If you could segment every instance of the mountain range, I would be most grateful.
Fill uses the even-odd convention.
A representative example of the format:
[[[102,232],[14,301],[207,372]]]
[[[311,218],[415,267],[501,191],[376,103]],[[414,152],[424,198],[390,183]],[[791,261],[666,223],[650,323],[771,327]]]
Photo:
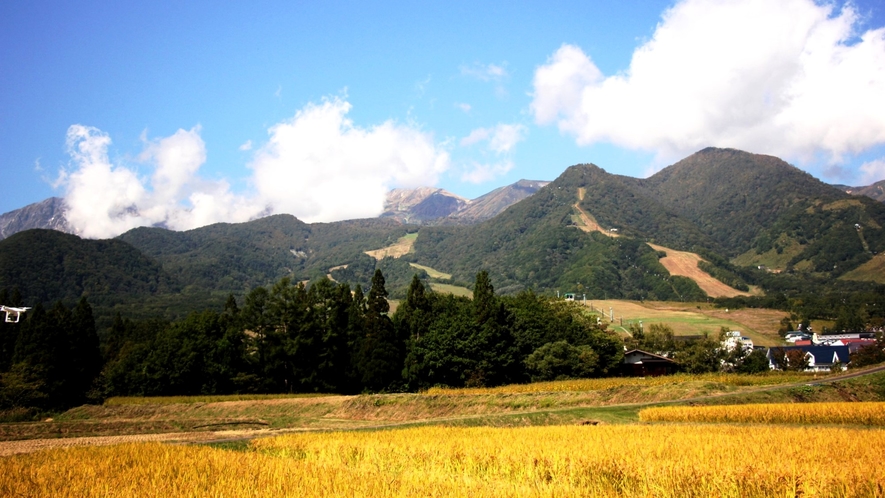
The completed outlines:
[[[37,203],[34,203],[19,209],[0,215],[0,241],[18,232],[36,228],[56,230],[67,233],[73,232],[65,216],[66,207],[62,198],[52,197]]]
[[[395,189],[389,192],[385,201],[384,212],[381,216],[395,219],[404,223],[427,224],[471,224],[491,219],[508,207],[530,196],[550,182],[540,181],[521,180],[513,184],[498,188],[474,200],[469,200],[439,188],[422,187],[414,189]]]
[[[384,202],[384,212],[378,217],[394,219],[403,223],[418,224],[473,224],[493,217],[511,205],[531,195],[549,182],[521,180],[513,184],[498,188],[478,198],[470,200],[439,188],[421,187],[411,189],[399,188],[389,191]],[[0,215],[0,240],[22,231],[35,228],[56,230],[66,233],[78,233],[67,221],[64,198],[52,197],[42,201]]]
[[[885,204],[824,183],[777,158],[730,149],[706,148],[643,180],[609,173],[592,163],[570,166],[553,182],[522,181],[470,201],[436,188],[391,192],[384,215],[373,219],[307,224],[289,215],[277,215],[237,224],[221,223],[179,233],[156,227],[135,228],[111,241],[85,240],[55,231],[29,229],[0,241],[0,289],[17,287],[27,302],[74,298],[84,294],[108,309],[172,316],[220,302],[230,293],[237,295],[286,277],[305,281],[330,276],[336,280],[366,286],[376,268],[382,269],[394,298],[405,288],[414,273],[429,282],[466,285],[480,269],[488,270],[498,292],[510,293],[525,289],[575,291],[593,298],[696,300],[717,296],[704,281],[715,280],[730,292],[721,295],[805,292],[810,288],[869,289],[885,281]]]
[[[853,187],[841,185],[835,185],[850,194],[855,195],[863,195],[885,203],[885,180],[882,180],[871,185],[862,187]]]

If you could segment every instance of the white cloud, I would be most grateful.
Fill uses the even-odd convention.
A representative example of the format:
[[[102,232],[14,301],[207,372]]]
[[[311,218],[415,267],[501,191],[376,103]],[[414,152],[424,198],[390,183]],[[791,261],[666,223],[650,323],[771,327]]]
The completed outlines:
[[[484,141],[488,141],[488,148],[495,153],[500,154],[510,152],[516,144],[524,139],[528,129],[524,125],[518,124],[499,124],[492,128],[480,128],[472,130],[468,136],[463,138],[459,143],[463,146],[469,146]]]
[[[864,186],[872,184],[885,179],[885,158],[882,158],[862,164],[859,169],[862,174],[860,186]]]
[[[382,212],[385,194],[391,187],[412,187],[435,184],[439,175],[449,168],[449,154],[436,145],[431,136],[413,127],[398,125],[391,120],[367,129],[355,126],[346,116],[352,106],[345,101],[335,98],[318,105],[310,104],[298,112],[294,118],[270,128],[270,141],[259,150],[250,166],[254,171],[253,181],[260,197],[273,207],[274,211],[291,213],[305,221],[328,221],[376,216]]]
[[[398,125],[389,121],[367,129],[358,127],[345,117],[351,105],[337,98],[318,105],[309,104],[291,119],[269,128],[269,142],[257,150],[251,163],[253,193],[249,196],[233,194],[227,181],[212,181],[199,176],[199,170],[206,160],[207,151],[198,126],[190,130],[180,130],[168,137],[148,141],[138,159],[154,167],[151,176],[141,177],[135,169],[112,163],[107,156],[111,137],[95,128],[75,124],[69,128],[67,139],[72,168],[60,172],[54,187],[63,187],[68,208],[67,218],[81,236],[93,238],[113,237],[134,227],[161,225],[177,230],[189,229],[217,222],[240,222],[271,213],[288,213],[308,222],[374,217],[381,213],[386,192],[393,187],[412,187],[435,184],[438,176],[449,168],[449,154],[434,142],[431,136],[413,127]]]
[[[511,170],[514,166],[512,161],[506,160],[501,162],[489,164],[484,164],[474,163],[471,170],[464,172],[461,177],[461,180],[471,183],[478,184],[492,180],[505,174]]]
[[[498,124],[495,129],[489,144],[490,149],[498,153],[504,153],[508,152],[519,142],[524,139],[524,135],[527,133],[527,129],[524,125],[516,124]]]
[[[236,222],[248,220],[262,212],[264,205],[231,194],[227,182],[206,181],[198,176],[198,171],[206,159],[205,145],[199,134],[199,126],[188,131],[179,130],[172,136],[149,142],[139,159],[153,165],[154,170],[150,178],[140,178],[135,170],[111,163],[107,152],[112,142],[108,135],[95,128],[74,124],[68,129],[67,146],[72,160],[73,172],[62,171],[55,186],[64,186],[66,203],[68,207],[67,219],[81,236],[93,238],[112,237],[138,226],[164,225],[172,229],[183,230],[221,221]]]
[[[245,143],[241,144],[238,148],[238,150],[243,151],[248,151],[252,149],[253,145],[251,140],[247,140]]]
[[[462,75],[474,78],[483,81],[499,81],[507,78],[509,74],[506,69],[506,63],[498,64],[485,64],[475,63],[469,66],[463,65],[459,68]]]
[[[69,222],[81,235],[92,238],[113,236],[135,227],[152,223],[139,216],[137,207],[148,195],[136,173],[126,168],[113,166],[108,159],[107,150],[111,142],[108,136],[96,128],[74,125],[69,128],[66,141],[69,154],[76,169],[70,173],[62,171],[59,182],[67,188],[65,198],[68,209],[66,216]]]
[[[487,128],[479,128],[471,131],[471,132],[468,136],[461,139],[460,144],[462,146],[469,146],[483,141],[488,140],[491,134],[491,129]]]
[[[472,106],[470,104],[466,103],[455,103],[455,106],[462,111],[466,113],[468,113],[472,110]]]
[[[848,156],[885,142],[885,27],[856,33],[860,19],[849,3],[837,12],[831,3],[819,5],[810,0],[754,1],[683,0],[665,12],[652,38],[634,52],[628,71],[606,77],[579,47],[564,44],[535,72],[532,111],[538,124],[556,123],[562,131],[574,135],[579,144],[609,142],[622,147],[656,152],[660,160],[672,160],[707,146],[736,147],[807,163],[822,158],[830,164],[840,163]]]

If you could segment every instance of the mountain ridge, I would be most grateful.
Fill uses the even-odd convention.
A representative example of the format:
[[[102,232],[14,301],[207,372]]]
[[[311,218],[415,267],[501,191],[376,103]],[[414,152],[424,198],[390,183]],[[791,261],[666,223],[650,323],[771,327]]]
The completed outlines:
[[[780,296],[810,286],[821,288],[872,285],[854,271],[885,251],[885,204],[863,197],[852,196],[819,181],[776,158],[728,149],[704,149],[644,180],[612,174],[593,164],[572,165],[551,183],[524,186],[533,193],[489,219],[471,224],[404,224],[391,217],[307,224],[290,215],[275,215],[243,223],[220,223],[182,232],[143,226],[115,238],[158,266],[170,281],[166,298],[152,301],[165,313],[247,291],[286,278],[309,282],[332,273],[337,281],[366,287],[375,269],[382,269],[393,297],[404,291],[415,272],[426,281],[432,277],[412,264],[452,275],[446,282],[464,286],[480,270],[488,270],[500,293],[514,293],[527,288],[546,293],[558,289],[581,291],[589,297],[646,300],[699,300],[708,297],[694,280],[668,271],[661,261],[669,249],[697,254],[698,268],[735,289],[756,286]],[[76,281],[76,268],[58,264],[57,251],[47,251],[45,256],[18,243],[0,245],[0,288],[23,287],[35,282]],[[376,260],[365,253],[408,239],[412,248],[401,257]],[[74,237],[60,244],[95,259],[91,242]],[[107,258],[94,271],[115,282],[123,277]],[[69,299],[84,290],[78,287],[43,293],[47,299]],[[587,218],[603,231],[585,231]]]

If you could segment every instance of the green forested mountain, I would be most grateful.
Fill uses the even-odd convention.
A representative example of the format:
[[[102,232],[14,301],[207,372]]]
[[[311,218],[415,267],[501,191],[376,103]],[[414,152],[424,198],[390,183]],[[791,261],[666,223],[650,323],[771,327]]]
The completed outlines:
[[[659,255],[644,243],[646,239],[666,243],[678,242],[667,231],[673,226],[688,239],[705,240],[703,234],[650,200],[639,197],[614,176],[593,165],[578,165],[569,168],[555,181],[493,219],[472,227],[446,227],[422,228],[415,246],[414,260],[453,274],[458,279],[466,279],[478,268],[487,269],[504,292],[514,292],[526,287],[547,290],[559,288],[583,292],[595,297],[619,297],[635,299],[697,299],[704,295],[691,280],[671,276],[658,261]],[[610,238],[600,234],[588,234],[578,229],[573,220],[576,211],[573,205],[579,201],[579,188],[586,191],[580,205],[606,226],[617,227],[633,237]]]
[[[677,279],[660,280],[661,269],[642,241],[701,254],[717,268],[707,267],[719,278],[767,282],[774,278],[795,283],[811,277],[818,286],[869,261],[875,254],[885,251],[885,205],[864,197],[853,197],[776,158],[729,149],[706,148],[645,180],[613,175],[593,165],[572,166],[550,185],[493,219],[475,227],[421,229],[413,259],[463,278],[474,268],[488,268],[505,289],[514,290],[521,287],[587,289],[595,296],[667,298],[693,295],[694,289]],[[577,205],[605,229],[617,229],[622,238],[613,239],[569,229]],[[754,275],[750,269],[760,265],[801,278]]]
[[[691,222],[718,243],[729,256],[734,256],[749,249],[760,232],[768,228],[795,205],[814,201],[829,202],[849,196],[775,157],[748,153],[731,149],[707,148],[662,170],[648,179],[627,179],[645,195],[658,201]]]
[[[184,232],[175,232],[159,228],[138,228],[121,235],[119,239],[132,245],[162,264],[163,268],[186,284],[213,290],[240,293],[259,285],[266,285],[287,275],[301,281],[326,275],[332,267],[350,264],[363,256],[363,251],[380,248],[390,244],[413,228],[391,220],[379,219],[354,220],[331,223],[306,224],[290,215],[276,215],[245,223],[233,224],[216,224]]]
[[[646,196],[656,200],[694,225],[718,245],[712,248],[741,264],[763,264],[785,270],[793,270],[837,276],[867,261],[872,255],[885,250],[885,205],[865,197],[853,197],[838,188],[824,183],[777,158],[730,149],[707,148],[663,170],[647,179],[625,179]]]
[[[707,297],[693,280],[670,275],[647,242],[700,254],[708,261],[704,269],[730,285],[754,284],[780,292],[809,286],[849,285],[833,281],[868,261],[885,248],[885,205],[863,197],[854,197],[821,182],[776,158],[727,149],[704,149],[645,180],[613,175],[594,165],[573,165],[554,181],[492,219],[473,226],[415,226],[385,218],[306,224],[289,215],[278,215],[240,224],[218,224],[180,233],[158,228],[138,228],[109,241],[87,241],[50,230],[23,232],[0,242],[0,289],[18,287],[26,300],[72,302],[86,294],[98,311],[111,308],[130,313],[154,313],[172,319],[210,303],[221,304],[230,292],[238,296],[287,276],[294,281],[315,280],[331,275],[335,280],[368,290],[374,270],[383,270],[392,297],[402,297],[413,273],[426,280],[427,274],[408,265],[414,263],[453,275],[449,283],[470,283],[479,270],[488,270],[500,293],[511,294],[527,288],[546,294],[558,290],[585,293],[592,298],[691,300]],[[417,237],[410,253],[398,259],[375,260],[364,253],[389,246],[406,236]],[[589,217],[599,231],[587,233]],[[776,274],[755,268],[760,265],[782,272]]]
[[[24,303],[64,301],[73,303],[87,295],[92,304],[105,305],[148,296],[178,292],[178,284],[155,262],[127,243],[117,240],[83,240],[78,237],[53,230],[35,229],[17,233],[0,242],[0,290],[17,288]]]

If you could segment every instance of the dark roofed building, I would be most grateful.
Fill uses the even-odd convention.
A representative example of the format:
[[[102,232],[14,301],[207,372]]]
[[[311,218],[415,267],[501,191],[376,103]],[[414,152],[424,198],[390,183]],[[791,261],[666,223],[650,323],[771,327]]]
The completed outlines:
[[[623,372],[626,375],[643,377],[648,376],[655,376],[668,375],[674,373],[678,370],[678,363],[668,358],[641,350],[633,349],[624,353]]]

